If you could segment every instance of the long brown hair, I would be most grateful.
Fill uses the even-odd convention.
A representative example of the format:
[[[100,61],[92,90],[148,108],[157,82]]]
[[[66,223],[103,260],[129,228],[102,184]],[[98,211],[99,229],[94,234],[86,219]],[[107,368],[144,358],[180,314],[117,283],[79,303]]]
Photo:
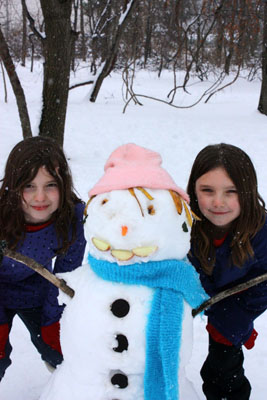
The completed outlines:
[[[57,183],[60,194],[60,202],[58,208],[53,215],[57,237],[60,246],[59,253],[64,253],[75,238],[76,232],[76,224],[74,210],[74,205],[81,201],[74,192],[71,173],[64,153],[57,143],[51,139],[38,136],[23,140],[14,147],[9,156],[6,163],[5,172],[0,191],[0,239],[6,240],[9,247],[13,249],[17,246],[18,242],[24,238],[26,227],[26,223],[22,207],[22,194],[24,187],[34,179],[38,172],[39,168],[44,166]],[[72,228],[72,236],[70,241],[69,234],[70,228]]]
[[[248,155],[238,147],[228,144],[220,143],[222,144],[210,145],[201,150],[194,161],[188,183],[187,191],[190,197],[190,207],[201,219],[201,221],[194,221],[191,236],[191,241],[192,247],[198,258],[204,271],[210,275],[212,272],[215,262],[215,250],[211,239],[210,238],[214,227],[202,213],[199,208],[195,190],[197,179],[206,173],[216,168],[221,167],[225,170],[237,189],[241,211],[237,219],[232,222],[231,231],[232,236],[231,245],[231,259],[234,264],[241,267],[248,258],[254,255],[250,240],[261,228],[264,223],[266,212],[264,201],[258,192],[257,183],[257,176],[253,165]]]

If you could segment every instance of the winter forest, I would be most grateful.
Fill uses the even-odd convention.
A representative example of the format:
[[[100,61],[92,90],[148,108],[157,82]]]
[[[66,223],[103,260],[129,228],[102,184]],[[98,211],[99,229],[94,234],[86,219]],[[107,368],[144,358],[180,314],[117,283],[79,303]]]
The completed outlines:
[[[134,143],[160,153],[165,168],[181,188],[186,189],[192,163],[198,152],[207,145],[224,142],[240,147],[251,157],[257,172],[259,192],[267,204],[266,136],[267,129],[267,0],[0,0],[0,181],[3,177],[6,160],[12,148],[21,140],[38,135],[55,139],[63,148],[72,171],[75,189],[80,197],[87,203],[88,192],[103,174],[106,161],[114,149],[127,143]],[[0,384],[0,400],[50,400],[48,389],[54,375],[49,372],[31,342],[29,333],[19,318],[15,317],[10,337],[12,348],[12,363]],[[83,317],[89,315],[88,301],[94,302],[97,310],[102,307],[105,287],[93,278],[89,285],[93,296],[88,300],[81,290],[86,304],[77,304],[77,325],[69,326],[66,321],[65,344],[71,354],[71,345],[80,352],[80,360],[70,354],[69,360],[76,366],[76,382],[83,382],[88,361],[81,358],[86,354],[86,339],[97,348],[96,339]],[[244,349],[245,359],[244,367],[252,387],[252,400],[266,400],[267,345],[266,334],[267,312],[256,319],[255,327],[259,334],[253,350]],[[208,337],[206,330],[206,316],[193,319],[193,336],[192,357],[187,367],[187,377],[193,384],[197,399],[204,400],[200,370],[207,355]],[[177,216],[173,215],[166,222],[148,230],[149,235],[156,236],[166,229],[168,249],[176,247],[172,227]],[[63,373],[57,387],[66,395],[58,399],[56,389],[51,395],[52,400],[68,399],[67,384],[73,378]],[[107,332],[113,329],[107,323],[103,329],[101,317],[92,314],[92,324]],[[85,400],[81,384],[72,400]],[[118,205],[127,215],[128,200],[118,199]],[[126,330],[129,337],[140,325],[134,319],[131,329]],[[140,301],[146,301],[148,293],[140,291]],[[95,369],[100,368],[101,360],[97,358],[93,361]],[[124,399],[112,392],[109,399]],[[189,395],[178,400],[196,400]],[[134,221],[131,209],[128,214]],[[83,261],[87,264],[87,252]]]
[[[43,105],[38,134],[46,136],[55,136],[59,142],[63,144],[66,110],[69,92],[82,85],[90,85],[90,101],[95,102],[104,79],[114,71],[120,71],[126,90],[126,102],[132,101],[137,104],[141,101],[132,88],[136,69],[154,71],[160,79],[163,70],[171,71],[173,75],[173,86],[167,95],[166,103],[173,105],[181,94],[188,93],[188,89],[193,79],[200,82],[208,82],[210,76],[214,77],[213,83],[202,95],[200,100],[208,102],[211,97],[236,81],[241,74],[249,81],[262,79],[261,91],[258,106],[260,112],[267,114],[266,96],[267,88],[266,68],[267,6],[265,0],[151,0],[147,1],[131,0],[72,1],[0,0],[0,19],[1,23],[0,42],[2,73],[5,81],[4,66],[10,79],[17,100],[24,138],[32,134],[28,112],[23,89],[14,70],[14,64],[25,66],[26,60],[30,60],[32,72],[38,60],[44,60]],[[69,85],[70,70],[75,73],[81,64],[86,65],[90,72],[90,79]],[[182,72],[182,78],[177,78],[177,72]],[[231,71],[231,80],[227,79]]]

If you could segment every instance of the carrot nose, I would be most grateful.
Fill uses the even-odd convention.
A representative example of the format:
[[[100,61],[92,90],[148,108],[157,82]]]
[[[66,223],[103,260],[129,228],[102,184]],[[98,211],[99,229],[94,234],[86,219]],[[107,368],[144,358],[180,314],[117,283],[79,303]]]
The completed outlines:
[[[126,226],[122,226],[121,228],[121,232],[122,236],[126,236],[126,235],[128,231],[128,227]]]

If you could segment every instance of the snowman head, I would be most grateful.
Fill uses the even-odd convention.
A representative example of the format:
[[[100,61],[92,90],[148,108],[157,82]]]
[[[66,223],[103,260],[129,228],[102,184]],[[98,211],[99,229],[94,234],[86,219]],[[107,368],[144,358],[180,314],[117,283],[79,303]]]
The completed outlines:
[[[87,216],[85,230],[90,254],[96,258],[118,263],[122,265],[145,262],[153,260],[182,259],[186,256],[190,246],[190,231],[192,223],[192,214],[188,205],[188,196],[182,189],[177,186],[170,176],[161,166],[161,158],[159,154],[134,144],[126,144],[116,149],[109,158],[105,166],[105,174],[89,193],[90,198],[85,212]]]

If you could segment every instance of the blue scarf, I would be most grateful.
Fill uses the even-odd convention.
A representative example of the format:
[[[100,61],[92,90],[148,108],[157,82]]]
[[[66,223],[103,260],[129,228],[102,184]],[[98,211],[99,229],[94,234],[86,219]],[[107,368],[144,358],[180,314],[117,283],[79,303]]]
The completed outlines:
[[[179,360],[178,356],[181,342],[181,332],[183,316],[183,300],[189,303],[192,308],[198,307],[207,297],[199,282],[198,274],[192,266],[186,259],[182,260],[174,260],[152,261],[145,263],[138,263],[124,266],[120,266],[116,263],[111,263],[107,261],[94,259],[89,253],[88,260],[93,271],[100,277],[107,281],[146,286],[155,289],[148,321],[146,333],[146,363],[144,381],[144,396],[145,400],[179,400],[178,376]]]

